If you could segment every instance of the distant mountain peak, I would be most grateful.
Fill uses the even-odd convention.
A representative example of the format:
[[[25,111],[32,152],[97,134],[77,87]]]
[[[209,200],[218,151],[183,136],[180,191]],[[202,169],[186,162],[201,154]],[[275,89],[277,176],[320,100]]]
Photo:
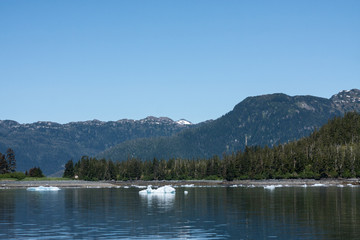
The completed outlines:
[[[347,112],[348,111],[360,111],[360,90],[358,89],[353,89],[351,90],[344,90],[332,96],[330,99],[338,109],[342,109]]]
[[[174,124],[174,121],[171,119],[167,117],[159,117],[149,116],[147,117],[138,121],[140,121],[140,123],[155,124]]]
[[[356,102],[360,102],[360,90],[358,89],[353,89],[351,90],[344,90],[340,92],[339,93],[332,96],[331,99],[332,100],[335,102],[343,101],[345,102],[352,103]]]

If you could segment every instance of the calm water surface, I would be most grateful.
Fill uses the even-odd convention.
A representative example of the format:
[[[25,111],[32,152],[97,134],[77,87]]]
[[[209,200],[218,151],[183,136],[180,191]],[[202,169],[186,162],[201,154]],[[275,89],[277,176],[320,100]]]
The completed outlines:
[[[249,188],[243,187],[210,187],[204,188],[197,187],[193,188],[177,188],[174,196],[142,196],[138,194],[140,189],[135,188],[123,189],[63,189],[57,192],[31,192],[24,189],[0,189],[0,238],[5,239],[138,239],[360,239],[360,187],[285,187],[269,190],[262,187]],[[184,194],[185,189],[189,194]]]

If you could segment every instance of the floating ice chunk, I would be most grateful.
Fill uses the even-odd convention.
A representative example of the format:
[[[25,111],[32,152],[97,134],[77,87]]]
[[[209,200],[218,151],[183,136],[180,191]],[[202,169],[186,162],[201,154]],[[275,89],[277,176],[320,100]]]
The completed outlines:
[[[164,187],[160,187],[154,191],[156,191],[156,193],[175,193],[176,190],[172,187],[170,186],[162,186]]]
[[[278,187],[284,187],[281,185],[267,185],[269,186],[264,186],[264,189],[271,190],[273,190]]]
[[[169,186],[163,186],[156,189],[152,189],[150,185],[146,189],[139,191],[139,194],[175,194],[175,190],[176,191],[173,187]]]
[[[268,186],[264,186],[264,189],[270,190],[274,190],[275,188],[275,186],[274,185],[270,185]]]
[[[188,191],[184,191],[184,194],[187,195],[188,193]]]
[[[187,187],[188,188],[196,186],[193,184],[186,184],[184,185],[180,185],[183,187]]]
[[[146,188],[146,186],[136,185],[131,185],[131,187],[138,188],[143,189],[141,188]]]
[[[146,202],[149,207],[153,206],[157,206],[162,208],[166,210],[169,210],[173,208],[175,200],[175,189],[169,186],[160,187],[157,189],[152,189],[150,185],[146,189],[139,191],[139,194],[142,201]]]
[[[313,184],[315,185],[311,185],[314,187],[325,187],[325,184]]]
[[[338,185],[336,186],[342,188],[345,186],[340,184]]]
[[[50,187],[38,186],[40,187],[30,187],[26,189],[29,191],[58,191],[61,189],[57,187],[48,186]]]

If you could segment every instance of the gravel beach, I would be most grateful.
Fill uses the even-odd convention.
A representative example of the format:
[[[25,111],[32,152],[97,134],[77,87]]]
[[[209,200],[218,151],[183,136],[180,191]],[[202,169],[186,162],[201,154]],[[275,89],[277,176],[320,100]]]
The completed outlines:
[[[250,180],[228,181],[195,180],[183,181],[184,180],[176,181],[101,181],[93,181],[71,180],[36,181],[16,181],[6,180],[0,181],[0,189],[19,188],[24,188],[42,186],[50,186],[62,188],[106,188],[129,187],[144,187],[149,185],[156,186],[172,185],[173,186],[245,186],[267,186],[272,185],[295,186],[322,184],[327,186],[348,185],[346,184],[356,185],[360,185],[360,179],[324,179],[320,180],[308,179],[285,179],[275,180],[271,179],[269,180]]]

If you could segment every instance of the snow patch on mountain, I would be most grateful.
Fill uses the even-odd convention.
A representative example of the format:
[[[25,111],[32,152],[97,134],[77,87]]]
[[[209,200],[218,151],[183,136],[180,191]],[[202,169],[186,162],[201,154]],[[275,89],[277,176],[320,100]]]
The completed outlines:
[[[191,125],[193,124],[189,121],[184,119],[181,119],[175,122],[178,124],[181,125]]]

